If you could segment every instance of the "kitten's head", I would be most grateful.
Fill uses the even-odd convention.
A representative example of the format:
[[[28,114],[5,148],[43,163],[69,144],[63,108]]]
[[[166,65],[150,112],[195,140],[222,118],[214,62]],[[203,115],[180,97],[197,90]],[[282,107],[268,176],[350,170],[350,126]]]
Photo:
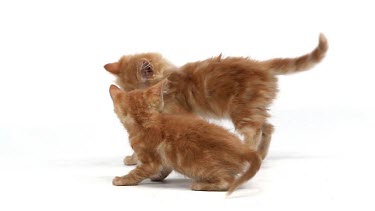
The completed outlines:
[[[109,90],[114,106],[114,110],[117,115],[123,124],[128,127],[135,123],[142,124],[150,120],[151,116],[154,114],[160,113],[163,109],[164,105],[164,101],[163,96],[166,91],[168,80],[164,80],[147,89],[143,90],[136,90],[128,92],[127,91],[123,91],[115,85],[111,85]]]
[[[130,91],[137,89],[143,89],[154,85],[160,81],[165,77],[164,74],[167,70],[175,66],[169,62],[165,59],[159,54],[155,53],[145,53],[143,54],[127,55],[122,57],[118,62],[110,63],[106,64],[104,67],[107,71],[117,76],[117,84],[125,90]]]

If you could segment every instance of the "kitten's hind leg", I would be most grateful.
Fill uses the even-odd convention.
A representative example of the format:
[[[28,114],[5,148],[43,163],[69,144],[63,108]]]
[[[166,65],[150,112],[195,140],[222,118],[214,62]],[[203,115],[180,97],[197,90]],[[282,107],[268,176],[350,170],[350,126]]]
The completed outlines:
[[[136,165],[138,161],[138,160],[137,156],[135,152],[132,152],[134,153],[130,156],[126,156],[123,160],[124,165],[130,166],[131,165]]]
[[[163,181],[172,171],[173,170],[165,167],[163,167],[161,171],[157,174],[150,177],[151,181],[158,182],[160,182]]]
[[[262,138],[260,143],[258,147],[258,152],[259,154],[264,160],[266,156],[267,156],[270,144],[273,131],[274,130],[273,125],[269,124],[270,123],[265,123],[262,128]]]
[[[260,142],[261,142],[261,138],[262,132],[259,128],[255,128],[250,126],[245,126],[238,130],[244,137],[244,143],[250,147],[250,149],[254,150],[255,151],[257,150]]]
[[[259,143],[262,137],[262,132],[261,128],[265,121],[268,116],[269,116],[266,109],[259,108],[259,107],[255,108],[244,106],[245,102],[240,103],[236,101],[236,106],[232,106],[230,116],[235,127],[238,132],[244,136],[244,140],[245,144],[249,146],[253,150],[257,150]]]

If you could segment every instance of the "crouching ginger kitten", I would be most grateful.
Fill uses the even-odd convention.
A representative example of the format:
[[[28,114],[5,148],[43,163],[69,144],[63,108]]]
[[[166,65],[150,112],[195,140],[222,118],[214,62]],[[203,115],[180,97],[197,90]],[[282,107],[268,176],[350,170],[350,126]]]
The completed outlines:
[[[160,181],[165,178],[174,170],[194,180],[190,188],[194,190],[223,191],[228,190],[228,194],[232,192],[240,185],[254,176],[261,166],[261,158],[256,152],[252,150],[233,134],[221,127],[207,122],[199,117],[192,114],[166,114],[160,113],[164,106],[163,91],[166,80],[144,90],[136,90],[129,92],[122,91],[113,84],[110,88],[110,92],[114,105],[114,110],[128,132],[130,143],[138,158],[139,164],[127,175],[114,178],[113,184],[121,186],[135,185],[148,178],[154,181]]]

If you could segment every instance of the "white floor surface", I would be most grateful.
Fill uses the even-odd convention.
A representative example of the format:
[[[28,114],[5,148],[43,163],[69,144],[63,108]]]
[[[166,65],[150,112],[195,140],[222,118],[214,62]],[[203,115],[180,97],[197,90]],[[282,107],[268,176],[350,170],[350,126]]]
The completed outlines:
[[[189,190],[190,180],[173,172],[162,184],[146,181],[137,186],[129,187],[113,187],[111,181],[114,176],[125,174],[135,167],[122,166],[122,157],[131,152],[126,139],[126,134],[121,132],[121,127],[113,129],[113,135],[107,135],[111,128],[55,128],[2,128],[1,135],[2,146],[0,150],[0,172],[1,176],[0,185],[0,210],[123,210],[130,207],[135,208],[192,210],[193,209],[232,210],[320,210],[348,208],[359,210],[374,210],[372,202],[374,186],[373,160],[374,160],[373,148],[364,146],[369,146],[372,125],[370,121],[374,119],[375,114],[350,111],[276,111],[272,120],[276,127],[269,155],[256,176],[227,198],[223,192],[197,192]]]

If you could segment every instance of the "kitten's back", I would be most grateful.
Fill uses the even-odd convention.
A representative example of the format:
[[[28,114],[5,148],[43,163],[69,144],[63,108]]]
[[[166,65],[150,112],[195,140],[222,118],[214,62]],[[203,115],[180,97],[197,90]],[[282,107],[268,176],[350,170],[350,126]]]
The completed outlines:
[[[271,72],[267,71],[259,62],[239,57],[234,57],[222,58],[219,56],[203,61],[187,64],[181,67],[179,72],[174,72],[168,76],[170,83],[170,91],[176,93],[176,98],[181,105],[202,116],[219,117],[228,117],[231,104],[243,103],[250,100],[256,95],[261,92],[265,97],[263,104],[267,106],[275,97],[277,90],[277,79]]]
[[[240,178],[228,180],[230,185],[228,191],[228,195],[232,193],[236,188],[253,177],[257,172],[261,165],[261,158],[256,152],[251,150],[241,142],[239,138],[225,129],[217,125],[205,121],[192,115],[168,115],[166,114],[161,116],[163,120],[162,121],[165,141],[163,145],[164,149],[163,151],[170,158],[168,162],[175,170],[188,176],[199,180],[200,177],[210,175],[220,176],[223,178],[230,177],[234,177],[240,174]]]

